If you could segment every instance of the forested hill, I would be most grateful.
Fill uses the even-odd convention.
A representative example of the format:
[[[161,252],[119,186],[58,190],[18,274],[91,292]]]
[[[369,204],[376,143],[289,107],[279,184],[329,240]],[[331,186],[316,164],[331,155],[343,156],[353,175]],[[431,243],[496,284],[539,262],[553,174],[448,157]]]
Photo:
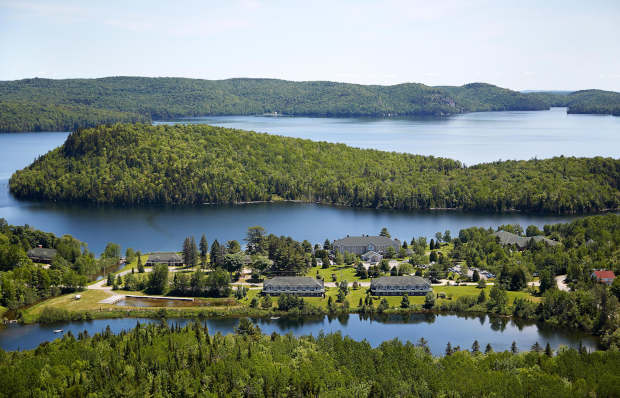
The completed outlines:
[[[120,122],[158,120],[186,116],[219,115],[251,115],[277,112],[290,115],[345,116],[447,115],[472,111],[520,110],[539,110],[548,108],[549,102],[537,95],[525,94],[482,83],[475,83],[457,87],[434,87],[411,83],[390,86],[364,85],[319,81],[311,82],[298,82],[270,79],[232,79],[219,81],[179,78],[110,77],[98,79],[70,79],[66,80],[34,79],[0,82],[0,131],[72,130],[77,127],[88,127],[111,120]],[[80,118],[76,117],[75,111],[79,111]]]
[[[70,134],[64,145],[43,156],[28,167],[15,173],[10,180],[10,190],[16,197],[60,201],[82,201],[128,205],[226,203],[283,199],[321,202],[359,207],[401,209],[457,208],[497,212],[513,209],[530,212],[583,213],[619,208],[620,160],[608,158],[557,158],[542,160],[496,162],[465,168],[460,162],[448,159],[352,148],[344,145],[319,142],[203,125],[154,126],[141,124],[118,124],[82,130]]]
[[[585,90],[572,93],[566,97],[566,104],[569,108],[567,113],[608,114],[616,116],[620,116],[620,93],[600,90]]]

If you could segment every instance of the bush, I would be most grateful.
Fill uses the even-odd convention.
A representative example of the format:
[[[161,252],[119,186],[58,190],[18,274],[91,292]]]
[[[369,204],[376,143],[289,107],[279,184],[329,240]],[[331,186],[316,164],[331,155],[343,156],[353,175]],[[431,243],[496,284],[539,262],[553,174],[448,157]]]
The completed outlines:
[[[68,310],[64,309],[46,306],[44,307],[39,316],[38,321],[43,324],[64,321],[71,321],[71,314]]]

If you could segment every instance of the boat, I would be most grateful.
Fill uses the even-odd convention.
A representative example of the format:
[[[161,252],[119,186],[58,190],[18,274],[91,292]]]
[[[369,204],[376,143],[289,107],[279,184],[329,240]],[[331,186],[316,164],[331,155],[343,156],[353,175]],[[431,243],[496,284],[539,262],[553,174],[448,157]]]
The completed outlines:
[[[63,331],[63,329],[57,329],[52,332],[56,333],[62,333]]]
[[[277,317],[273,316],[269,319],[273,320],[277,320],[281,318],[279,317]]]

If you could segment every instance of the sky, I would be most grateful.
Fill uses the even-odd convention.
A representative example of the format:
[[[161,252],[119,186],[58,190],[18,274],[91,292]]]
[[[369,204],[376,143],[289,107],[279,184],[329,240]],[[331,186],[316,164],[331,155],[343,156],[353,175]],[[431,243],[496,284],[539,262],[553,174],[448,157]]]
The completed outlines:
[[[430,85],[460,85],[471,82],[486,82],[513,89],[572,90],[593,88],[620,91],[620,0],[504,1],[495,0],[449,1],[408,0],[356,1],[280,1],[234,0],[170,1],[142,0],[122,1],[0,0],[0,81],[35,77],[54,78],[86,78],[110,76],[169,76],[214,79],[238,77],[266,77],[300,81],[322,80],[385,85],[416,81]]]

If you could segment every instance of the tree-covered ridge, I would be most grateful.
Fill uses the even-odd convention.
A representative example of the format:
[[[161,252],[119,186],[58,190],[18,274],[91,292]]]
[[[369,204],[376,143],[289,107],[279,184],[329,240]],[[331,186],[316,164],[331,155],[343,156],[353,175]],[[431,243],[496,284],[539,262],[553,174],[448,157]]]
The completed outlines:
[[[78,108],[84,120],[80,120],[78,127],[91,127],[94,121],[113,117],[113,121],[164,119],[186,116],[219,115],[250,115],[276,112],[292,115],[339,116],[447,115],[470,111],[505,110],[540,110],[549,107],[546,102],[535,96],[480,83],[471,84],[460,87],[432,87],[421,84],[409,83],[390,86],[364,85],[319,81],[298,82],[270,79],[231,79],[218,81],[178,78],[110,77],[98,79],[70,79],[66,80],[34,79],[0,82],[0,98],[8,104],[0,108],[0,131],[20,131],[42,129],[66,130],[75,126],[74,110]],[[15,106],[20,104],[28,110],[15,110]]]
[[[569,108],[568,113],[595,114],[610,114],[616,116],[620,116],[620,93],[600,90],[583,90],[569,94],[566,99],[566,104]]]
[[[164,322],[160,325],[138,326],[131,331],[113,335],[109,330],[91,337],[82,332],[77,338],[69,333],[57,341],[41,344],[36,350],[7,353],[0,350],[0,385],[2,393],[12,397],[74,396],[125,397],[413,397],[615,397],[620,381],[620,352],[604,351],[589,353],[563,348],[555,355],[551,349],[544,353],[539,345],[526,353],[492,352],[482,353],[477,341],[470,347],[451,349],[444,357],[432,357],[423,339],[418,345],[392,340],[373,348],[366,342],[358,342],[338,334],[301,337],[260,334],[260,329],[243,319],[234,335],[210,334],[206,326],[191,324],[182,328],[169,326]]]
[[[84,105],[46,104],[27,102],[0,102],[0,131],[44,131],[73,130],[84,127],[92,127],[102,124],[111,124],[117,122],[145,122],[151,120],[146,116],[138,114],[106,109],[98,109]]]
[[[583,213],[619,208],[620,161],[609,158],[557,158],[542,160],[496,162],[467,168],[457,161],[442,158],[354,148],[348,146],[202,125],[160,126],[119,124],[77,131],[69,135],[64,145],[41,157],[28,167],[15,173],[10,180],[10,191],[19,198],[123,204],[194,204],[276,200],[281,199],[311,201],[359,207],[401,209],[457,208],[499,212],[513,209],[532,212]]]

